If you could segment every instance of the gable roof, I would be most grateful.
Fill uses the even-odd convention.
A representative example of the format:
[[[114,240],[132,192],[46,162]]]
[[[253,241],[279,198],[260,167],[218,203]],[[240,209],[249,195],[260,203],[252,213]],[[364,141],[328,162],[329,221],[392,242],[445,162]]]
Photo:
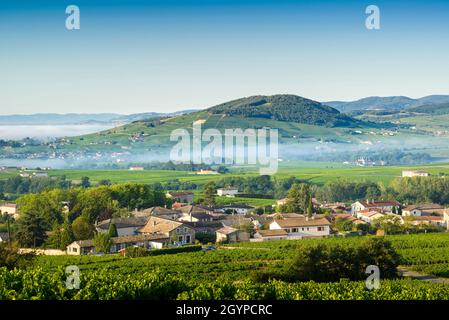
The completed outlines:
[[[323,218],[314,219],[310,218],[309,219],[305,217],[304,218],[299,218],[280,219],[273,221],[275,222],[282,228],[296,227],[311,226],[318,226],[329,225],[331,224],[327,219]]]
[[[194,213],[206,213],[206,211],[204,208],[194,205],[185,205],[187,206],[183,206],[177,209],[178,212],[187,213],[187,214]]]
[[[288,235],[286,231],[282,229],[277,229],[273,230],[260,230],[256,233],[263,237],[278,236],[286,236]]]
[[[365,207],[369,208],[378,207],[394,206],[398,206],[402,205],[398,202],[394,200],[395,201],[368,201],[370,202],[364,201],[359,202]]]
[[[139,227],[144,226],[147,222],[148,221],[148,217],[130,217],[126,218],[116,218],[104,220],[97,224],[97,228],[104,229],[102,230],[106,230],[110,227],[108,226],[112,223],[115,224],[116,228],[120,228]]]
[[[155,217],[151,216],[148,221],[146,225],[136,231],[140,233],[152,234],[153,233],[168,233],[174,230],[179,227],[185,225],[182,223],[177,221]]]
[[[237,229],[229,226],[225,226],[221,228],[216,231],[218,233],[225,234],[223,235],[228,235],[234,233],[238,231],[238,229]]]

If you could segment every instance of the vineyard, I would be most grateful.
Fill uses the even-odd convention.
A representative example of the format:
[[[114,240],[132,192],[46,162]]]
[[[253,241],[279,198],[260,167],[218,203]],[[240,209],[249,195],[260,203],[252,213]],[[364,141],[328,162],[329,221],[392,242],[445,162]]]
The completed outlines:
[[[357,247],[363,237],[345,238],[315,239],[292,241],[274,241],[224,246],[217,250],[169,254],[136,258],[130,258],[113,255],[99,257],[93,256],[40,256],[30,270],[12,270],[0,269],[0,299],[300,299],[322,299],[329,300],[354,299],[449,299],[449,286],[423,281],[402,279],[382,280],[380,290],[366,290],[364,282],[351,281],[343,279],[339,282],[327,283],[303,282],[289,283],[277,280],[262,282],[254,278],[254,274],[260,271],[289,270],[291,262],[299,250],[321,243],[331,246]],[[388,236],[387,238],[400,255],[401,264],[415,270],[444,277],[449,276],[449,233],[435,233],[430,234]],[[70,290],[66,288],[65,266],[76,265],[80,270],[80,290]]]

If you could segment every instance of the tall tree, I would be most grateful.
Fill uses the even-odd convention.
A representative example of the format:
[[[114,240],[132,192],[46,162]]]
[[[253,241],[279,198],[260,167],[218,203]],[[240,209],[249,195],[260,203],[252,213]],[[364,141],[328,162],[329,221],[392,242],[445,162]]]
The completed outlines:
[[[287,200],[287,208],[290,212],[301,213],[307,213],[309,207],[311,202],[311,191],[309,185],[305,184],[296,185],[298,184],[293,184],[288,193]],[[313,212],[313,206],[312,208],[312,214]]]
[[[81,187],[85,188],[89,188],[91,186],[89,177],[85,177],[87,176],[81,178]]]
[[[312,199],[313,198],[309,197],[309,203],[307,208],[307,212],[306,212],[308,217],[311,218],[313,215],[313,204]]]
[[[209,206],[215,205],[216,186],[214,182],[213,181],[209,181],[205,186],[203,190],[204,198],[204,203],[207,205],[211,205]]]
[[[22,246],[31,246],[36,247],[42,245],[47,237],[46,232],[48,228],[44,219],[38,215],[33,213],[29,213],[23,215],[18,222],[18,230],[16,234],[17,239]]]
[[[60,244],[60,248],[61,250],[65,250],[68,245],[72,243],[75,239],[72,228],[71,224],[67,221],[64,222],[61,233]]]
[[[114,237],[118,237],[118,232],[115,224],[114,223],[110,223],[109,226],[108,233],[109,237],[113,238]]]

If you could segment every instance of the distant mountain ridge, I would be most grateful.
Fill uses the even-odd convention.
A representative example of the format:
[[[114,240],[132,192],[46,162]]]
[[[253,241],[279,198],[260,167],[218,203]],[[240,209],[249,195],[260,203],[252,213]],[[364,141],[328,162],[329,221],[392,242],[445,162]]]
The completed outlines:
[[[41,113],[25,115],[0,115],[0,125],[43,125],[47,124],[56,125],[81,124],[102,123],[112,123],[116,122],[121,123],[128,123],[134,121],[155,117],[160,117],[175,116],[189,113],[197,111],[196,109],[191,109],[187,110],[184,110],[171,113],[159,113],[155,112],[132,114],[128,115],[113,113],[94,113],[90,114],[74,113],[61,114],[53,113]]]
[[[401,110],[425,105],[445,103],[449,103],[449,95],[430,95],[419,99],[415,99],[404,96],[376,97],[376,96],[363,98],[355,101],[343,102],[345,101],[333,101],[323,102],[324,105],[327,105],[337,109],[341,112],[348,113],[356,111],[373,110]]]

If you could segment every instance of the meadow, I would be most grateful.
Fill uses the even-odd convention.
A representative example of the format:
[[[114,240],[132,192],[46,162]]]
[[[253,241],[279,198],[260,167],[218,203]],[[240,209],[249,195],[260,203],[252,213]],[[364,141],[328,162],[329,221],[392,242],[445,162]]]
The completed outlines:
[[[288,178],[293,176],[302,179],[318,184],[323,184],[329,181],[340,179],[347,179],[353,181],[368,181],[388,183],[395,178],[401,176],[402,170],[411,169],[417,169],[426,171],[433,175],[445,174],[449,174],[449,163],[439,163],[414,166],[381,166],[363,167],[339,164],[340,163],[292,161],[285,161],[280,163],[278,172],[273,176],[276,178]],[[149,184],[159,182],[163,183],[171,180],[178,179],[183,182],[190,182],[200,184],[204,184],[210,181],[215,181],[225,177],[235,176],[236,177],[252,177],[260,175],[258,169],[254,167],[234,167],[228,174],[210,175],[199,175],[189,171],[153,170],[138,171],[122,170],[76,170],[72,169],[62,170],[49,170],[49,176],[59,177],[64,176],[71,181],[78,182],[85,176],[89,177],[91,182],[95,184],[102,180],[109,180],[113,183],[145,183]],[[0,172],[0,179],[4,179],[15,176],[19,173],[16,171],[12,172]]]

